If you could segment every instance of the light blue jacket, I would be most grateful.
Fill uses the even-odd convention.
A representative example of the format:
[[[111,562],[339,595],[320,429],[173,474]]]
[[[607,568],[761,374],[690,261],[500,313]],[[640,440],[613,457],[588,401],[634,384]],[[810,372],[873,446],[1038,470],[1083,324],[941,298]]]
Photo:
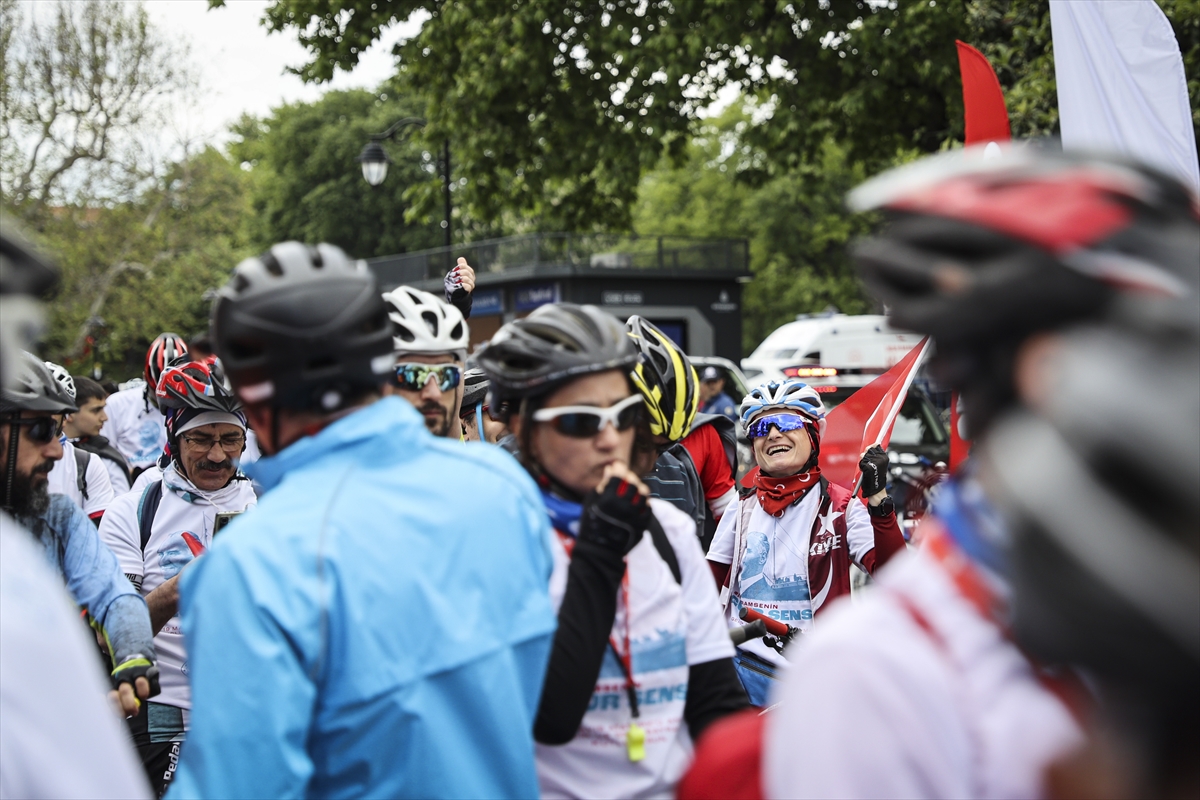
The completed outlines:
[[[183,573],[181,611],[194,698],[190,729],[169,797],[535,797],[537,792],[532,729],[556,619],[547,594],[551,562],[547,517],[532,481],[509,455],[494,447],[433,438],[411,404],[391,397],[357,412],[248,469],[267,491],[255,509],[238,518],[215,539],[211,551]]]

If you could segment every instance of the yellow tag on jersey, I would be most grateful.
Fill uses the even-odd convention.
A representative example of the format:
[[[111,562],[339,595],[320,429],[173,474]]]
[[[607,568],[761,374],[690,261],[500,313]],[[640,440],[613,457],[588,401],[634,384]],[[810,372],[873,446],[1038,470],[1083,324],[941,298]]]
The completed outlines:
[[[627,732],[627,747],[629,760],[632,762],[639,762],[645,758],[645,730],[635,722],[632,722]]]

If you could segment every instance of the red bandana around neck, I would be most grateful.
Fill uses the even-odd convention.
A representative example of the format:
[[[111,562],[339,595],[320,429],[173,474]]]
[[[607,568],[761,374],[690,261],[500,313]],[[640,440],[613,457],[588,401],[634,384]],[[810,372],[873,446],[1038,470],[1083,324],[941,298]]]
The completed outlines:
[[[810,469],[793,475],[781,477],[770,477],[762,473],[759,467],[754,467],[744,480],[745,485],[753,485],[760,504],[771,516],[779,516],[791,505],[804,495],[809,489],[818,484],[820,476],[820,467],[814,464]]]

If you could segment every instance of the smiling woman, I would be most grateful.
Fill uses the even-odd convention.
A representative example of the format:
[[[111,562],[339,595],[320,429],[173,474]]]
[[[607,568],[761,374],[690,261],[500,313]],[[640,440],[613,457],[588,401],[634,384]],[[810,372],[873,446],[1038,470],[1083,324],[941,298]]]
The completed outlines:
[[[850,592],[849,565],[853,562],[869,573],[905,546],[892,505],[883,487],[887,472],[887,455],[875,447],[863,456],[863,496],[870,504],[869,508],[844,489],[822,478],[818,460],[826,413],[818,392],[795,378],[760,385],[744,398],[740,409],[743,428],[752,443],[757,466],[745,479],[755,492],[739,500],[737,512],[724,514],[707,557],[722,591],[729,625],[747,625],[753,618],[742,619],[742,614],[752,612],[788,623],[785,636],[753,638],[739,647],[735,663],[753,704],[765,705],[783,658],[783,648],[796,634],[811,630],[817,613],[833,598]]]

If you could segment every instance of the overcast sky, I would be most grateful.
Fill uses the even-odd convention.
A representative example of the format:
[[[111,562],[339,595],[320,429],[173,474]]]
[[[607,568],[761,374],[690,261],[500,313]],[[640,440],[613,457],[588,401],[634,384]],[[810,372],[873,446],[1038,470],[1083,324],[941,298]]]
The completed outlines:
[[[353,73],[338,72],[330,84],[309,85],[286,71],[287,67],[301,65],[306,59],[306,52],[293,34],[270,33],[261,23],[267,0],[229,0],[224,8],[209,10],[207,0],[145,0],[144,4],[152,20],[168,38],[187,45],[203,91],[199,105],[185,114],[178,124],[191,134],[218,143],[225,142],[227,127],[245,112],[260,115],[287,101],[312,101],[330,88],[374,88],[394,71],[391,46],[418,31],[419,23],[404,23],[386,30],[380,40],[364,54]],[[22,5],[33,10],[39,3],[23,0]]]

